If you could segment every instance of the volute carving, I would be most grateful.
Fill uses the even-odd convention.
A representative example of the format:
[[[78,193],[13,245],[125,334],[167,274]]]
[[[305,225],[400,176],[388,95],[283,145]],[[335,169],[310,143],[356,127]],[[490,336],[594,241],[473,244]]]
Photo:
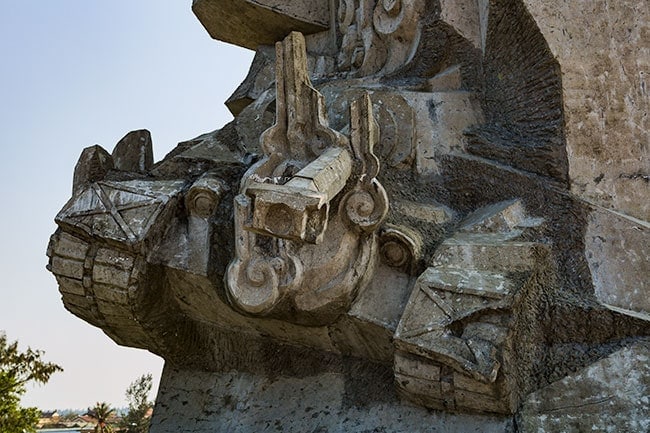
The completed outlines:
[[[424,9],[424,0],[411,1],[393,0],[339,0],[338,19],[339,31],[342,37],[342,44],[338,59],[338,66],[341,71],[348,71],[354,76],[386,75],[393,72],[405,65],[412,59],[419,44],[421,30],[420,19]]]

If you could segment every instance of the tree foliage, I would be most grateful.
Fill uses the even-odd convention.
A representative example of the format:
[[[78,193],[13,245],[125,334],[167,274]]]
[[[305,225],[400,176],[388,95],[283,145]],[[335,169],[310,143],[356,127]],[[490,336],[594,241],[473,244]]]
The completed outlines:
[[[96,426],[94,432],[97,433],[112,433],[113,429],[108,421],[111,416],[115,411],[115,409],[111,408],[109,404],[105,402],[97,402],[94,407],[88,409],[88,414],[96,420]]]
[[[35,408],[20,408],[20,398],[25,392],[26,384],[32,382],[43,384],[47,383],[51,375],[64,370],[56,364],[42,361],[43,352],[29,348],[23,352],[19,351],[17,342],[8,342],[6,334],[0,330],[0,432],[7,433],[14,433],[33,432],[39,417],[39,411]]]
[[[129,406],[128,414],[124,418],[124,425],[128,433],[145,433],[149,431],[150,419],[147,415],[148,410],[153,406],[153,402],[149,400],[149,395],[151,391],[153,379],[151,374],[147,374],[140,377],[130,384],[126,391],[126,396]]]

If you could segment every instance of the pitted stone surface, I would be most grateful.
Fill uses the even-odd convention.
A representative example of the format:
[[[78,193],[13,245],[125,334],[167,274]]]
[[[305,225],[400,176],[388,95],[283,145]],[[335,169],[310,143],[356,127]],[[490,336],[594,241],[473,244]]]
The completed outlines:
[[[151,429],[151,433],[175,433],[181,431],[185,433],[211,432],[216,433],[283,432],[354,433],[380,432],[387,433],[465,433],[470,432],[493,433],[513,433],[512,420],[498,417],[459,415],[431,412],[410,404],[391,401],[372,401],[373,395],[366,395],[367,401],[355,401],[351,398],[344,374],[332,373],[297,378],[279,377],[274,379],[246,374],[225,373],[211,374],[192,371],[178,371],[165,368],[155,411],[164,412],[167,416],[154,418]]]
[[[650,220],[650,202],[648,198],[650,175],[649,163],[650,119],[647,114],[650,110],[648,71],[650,67],[650,7],[647,1],[623,0],[612,2],[605,0],[583,0],[568,2],[525,0],[525,4],[545,37],[551,50],[562,68],[567,142],[572,191],[579,196],[603,206],[646,221]]]
[[[618,351],[581,371],[532,394],[523,405],[518,417],[517,427],[521,433],[536,433],[542,431],[546,433],[610,432],[650,432],[650,342],[644,341]]]

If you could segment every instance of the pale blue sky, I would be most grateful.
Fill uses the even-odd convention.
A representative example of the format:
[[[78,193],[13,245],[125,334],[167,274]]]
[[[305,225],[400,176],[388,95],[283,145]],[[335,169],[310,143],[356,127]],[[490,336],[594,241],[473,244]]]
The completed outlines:
[[[161,359],[144,351],[119,347],[101,332],[64,310],[53,276],[45,270],[47,241],[55,228],[53,218],[70,196],[74,165],[84,147],[99,143],[110,152],[117,141],[130,130],[146,128],[152,132],[156,160],[160,159],[179,142],[220,127],[232,118],[223,103],[244,78],[253,56],[253,52],[212,40],[191,12],[191,0],[0,0],[0,177],[0,243],[0,330],[5,330],[10,340],[19,340],[22,346],[45,350],[47,359],[61,364],[66,372],[54,376],[48,385],[31,389],[22,402],[45,409],[87,407],[97,401],[106,401],[116,406],[124,405],[124,392],[129,383],[144,373],[153,372],[157,384],[163,364]]]

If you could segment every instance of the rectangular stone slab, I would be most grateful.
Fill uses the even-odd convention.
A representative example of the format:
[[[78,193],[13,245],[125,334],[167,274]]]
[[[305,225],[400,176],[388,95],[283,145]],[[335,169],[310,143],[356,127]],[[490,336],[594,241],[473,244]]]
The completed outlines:
[[[260,45],[271,45],[287,36],[292,31],[298,31],[304,34],[309,34],[327,30],[330,23],[329,0],[310,0],[302,1],[280,0],[193,0],[192,10],[212,38],[254,50]]]

